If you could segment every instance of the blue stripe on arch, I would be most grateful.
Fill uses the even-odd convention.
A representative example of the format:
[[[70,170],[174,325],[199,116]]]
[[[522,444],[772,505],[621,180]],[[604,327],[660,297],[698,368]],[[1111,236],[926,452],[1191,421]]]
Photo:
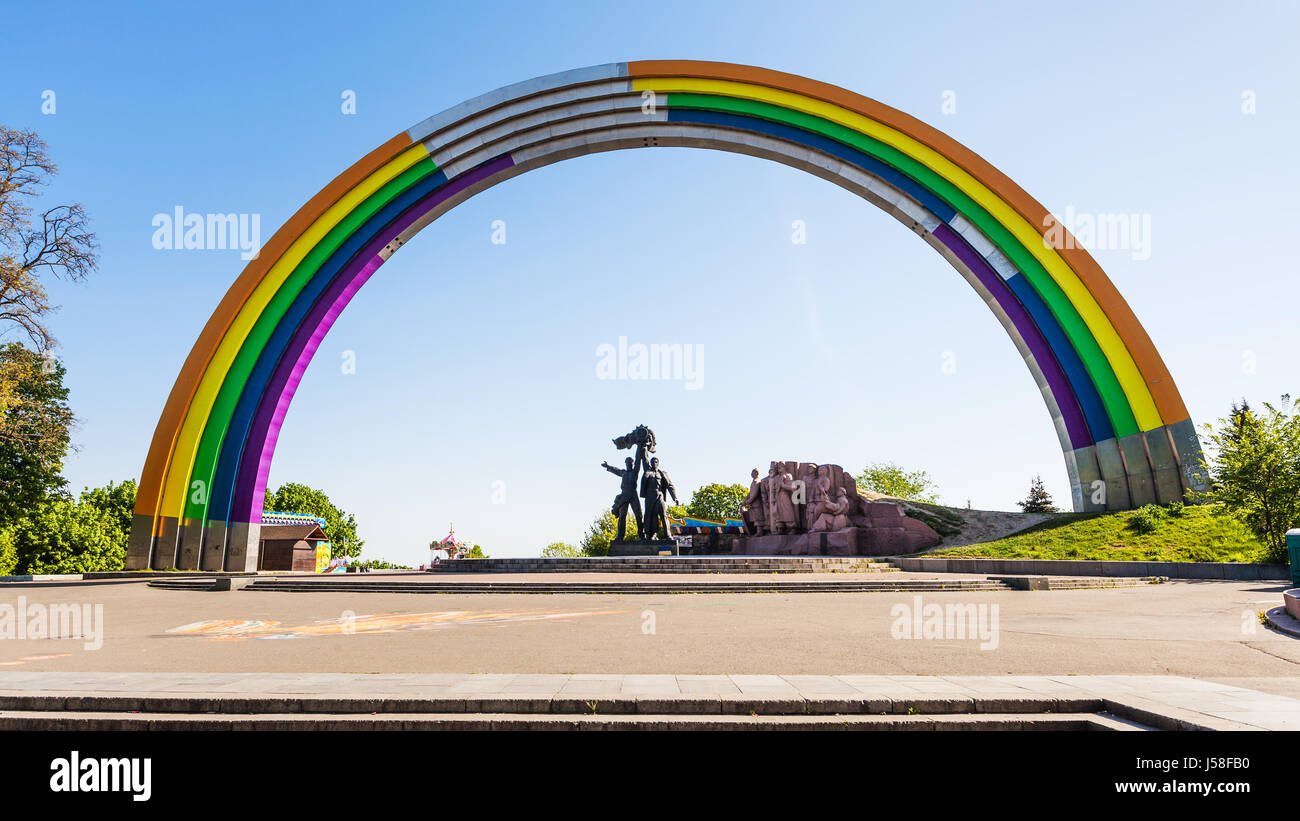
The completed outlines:
[[[1021,272],[1006,281],[1012,292],[1029,313],[1051,348],[1074,391],[1094,441],[1102,441],[1114,437],[1113,428],[1101,398],[1076,351],[1064,333],[1055,317],[1028,280]]]
[[[374,215],[336,249],[297,296],[261,351],[242,392],[223,440],[214,477],[207,517],[209,521],[228,521],[241,454],[263,393],[282,354],[314,303],[352,257],[356,255],[378,231],[423,197],[447,182],[445,171],[438,170],[400,194]]]
[[[757,132],[809,146],[843,160],[863,169],[903,191],[944,222],[950,222],[956,212],[954,208],[911,177],[878,159],[838,141],[803,129],[758,118],[728,113],[697,109],[668,108],[667,121],[706,125],[713,125]]]
[[[811,147],[859,167],[894,186],[913,198],[945,223],[950,223],[957,212],[954,207],[913,178],[873,156],[825,136],[799,128],[755,117],[702,109],[668,108],[668,122],[710,125],[760,133]],[[1007,282],[1012,292],[1032,318],[1051,348],[1068,380],[1095,442],[1113,438],[1114,430],[1097,389],[1076,351],[1052,313],[1024,275],[1018,274]]]

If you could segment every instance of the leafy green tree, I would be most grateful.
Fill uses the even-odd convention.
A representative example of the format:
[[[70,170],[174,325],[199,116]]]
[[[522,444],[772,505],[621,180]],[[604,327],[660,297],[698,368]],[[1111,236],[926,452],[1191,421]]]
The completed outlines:
[[[724,520],[729,517],[740,518],[740,507],[748,492],[748,487],[740,484],[725,485],[713,483],[701,487],[695,491],[684,512],[691,517],[715,520]]]
[[[113,518],[92,505],[63,498],[54,498],[12,524],[12,536],[17,556],[15,571],[19,574],[72,573],[121,570],[124,566],[126,545]]]
[[[5,529],[0,531],[0,576],[13,575],[15,571],[18,559],[15,541],[15,536],[12,530]]]
[[[467,553],[467,558],[482,559],[491,558],[483,552],[482,547],[474,543]]]
[[[617,535],[617,520],[610,511],[605,510],[595,518],[582,540],[580,545],[582,554],[588,556],[609,556],[609,545]],[[630,539],[637,538],[635,520],[629,515],[626,528],[625,538]]]
[[[561,542],[554,542],[542,549],[541,556],[545,558],[564,558],[579,557],[584,555],[582,549],[575,545]]]
[[[62,383],[67,370],[54,359],[41,356],[18,343],[11,343],[0,347],[0,496],[0,528],[11,523],[59,495],[67,484],[61,473],[70,445],[70,430],[75,419],[67,403],[68,390]]]
[[[323,528],[331,545],[331,558],[346,556],[355,558],[361,555],[364,542],[358,538],[356,518],[335,506],[324,492],[298,483],[284,483],[274,493],[268,492],[265,498],[265,510],[319,516],[327,521]]]
[[[1242,521],[1265,544],[1269,561],[1286,561],[1285,532],[1300,525],[1300,414],[1293,414],[1289,395],[1284,395],[1278,406],[1265,403],[1263,412],[1256,411],[1243,402],[1241,406],[1233,405],[1228,418],[1220,418],[1217,425],[1204,425],[1211,458],[1202,466],[1210,481],[1211,490],[1197,497],[1224,503],[1227,511]]]
[[[137,489],[137,483],[133,478],[116,484],[112,481],[102,488],[84,488],[80,498],[81,503],[88,504],[97,509],[115,524],[122,536],[123,544],[128,542]]]
[[[1035,476],[1031,483],[1030,489],[1026,499],[1017,503],[1024,513],[1048,513],[1059,512],[1050,494],[1045,488],[1040,476]]]
[[[909,471],[892,462],[869,464],[856,478],[857,488],[893,497],[927,503],[938,503],[937,488],[926,471]]]
[[[1258,425],[1254,413],[1247,400],[1243,398],[1240,404],[1234,402],[1231,406],[1226,425],[1223,431],[1223,435],[1228,442],[1235,445],[1240,443],[1243,437]]]

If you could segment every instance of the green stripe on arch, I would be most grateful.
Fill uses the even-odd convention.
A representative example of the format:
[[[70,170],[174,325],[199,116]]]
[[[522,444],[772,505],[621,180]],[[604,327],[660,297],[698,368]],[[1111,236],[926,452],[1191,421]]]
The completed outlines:
[[[852,129],[812,115],[763,102],[734,97],[694,93],[673,92],[666,95],[668,107],[708,109],[757,117],[817,133],[867,153],[903,172],[944,200],[976,227],[1020,270],[1048,306],[1078,354],[1100,395],[1117,437],[1127,436],[1140,430],[1133,411],[1112,366],[1076,308],[1040,262],[996,219],[961,190],[926,166],[894,148]]]
[[[284,282],[258,318],[241,347],[223,381],[202,433],[190,482],[202,481],[206,492],[202,503],[193,502],[193,495],[186,496],[184,518],[199,519],[206,517],[219,455],[237,404],[261,352],[297,296],[336,250],[368,220],[404,191],[439,170],[430,157],[417,162],[380,188],[346,216],[308,253]]]

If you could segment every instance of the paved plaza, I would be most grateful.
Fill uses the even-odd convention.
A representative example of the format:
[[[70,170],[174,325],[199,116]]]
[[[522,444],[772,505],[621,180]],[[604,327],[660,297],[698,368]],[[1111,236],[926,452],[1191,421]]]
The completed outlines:
[[[82,640],[0,640],[0,671],[223,673],[405,673],[795,675],[1171,675],[1228,681],[1250,680],[1250,688],[1300,698],[1300,640],[1261,626],[1257,613],[1277,605],[1282,584],[1178,581],[1128,588],[1091,590],[748,594],[449,594],[213,592],[159,590],[134,582],[11,583],[0,586],[0,604],[102,604],[102,646],[88,650]],[[982,607],[993,638],[895,638],[900,611],[913,615],[932,604]]]
[[[1258,613],[1277,605],[1283,585],[1263,582],[1178,581],[1113,588],[1026,590],[984,585],[979,574],[891,574],[888,578],[921,583],[915,589],[868,592],[547,593],[379,592],[375,585],[310,591],[161,589],[144,579],[11,582],[0,586],[0,610],[48,616],[75,604],[84,618],[76,638],[8,638],[0,641],[0,727],[8,729],[614,729],[630,726],[672,729],[805,728],[867,729],[1300,730],[1300,639],[1264,627]],[[512,582],[537,591],[577,583],[633,581],[616,574],[553,573],[515,579],[508,574],[423,576],[421,589],[452,590],[455,585]],[[755,574],[672,574],[676,582],[753,583]],[[828,581],[859,574],[825,574]]]

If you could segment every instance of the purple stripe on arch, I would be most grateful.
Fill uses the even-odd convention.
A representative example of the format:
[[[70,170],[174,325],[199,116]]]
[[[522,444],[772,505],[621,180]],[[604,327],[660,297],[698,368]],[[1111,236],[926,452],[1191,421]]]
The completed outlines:
[[[348,262],[318,299],[297,329],[279,360],[263,392],[240,459],[231,511],[231,521],[260,523],[264,494],[279,431],[305,370],[333,323],[355,294],[386,259],[378,254],[386,245],[426,214],[456,194],[513,166],[513,157],[503,155],[459,175],[417,202],[381,230]]]
[[[1094,443],[1076,396],[1057,358],[1034,321],[998,273],[953,228],[942,222],[932,233],[972,271],[1011,321],[1017,332],[1028,347],[1045,378],[1061,412],[1072,447],[1076,450]]]
[[[352,297],[385,260],[375,255],[347,285],[333,302],[301,348],[284,384],[279,386],[274,379],[270,386],[281,388],[274,406],[265,400],[259,405],[257,418],[252,432],[257,433],[263,429],[263,410],[268,407],[272,410],[259,453],[251,499],[263,499],[278,435],[292,399],[309,363],[334,322]],[[255,504],[249,515],[260,522],[262,504]],[[246,481],[244,465],[253,461],[249,458],[241,462],[238,482]],[[237,486],[234,504],[238,506],[246,503]],[[291,354],[294,347],[286,349]]]

